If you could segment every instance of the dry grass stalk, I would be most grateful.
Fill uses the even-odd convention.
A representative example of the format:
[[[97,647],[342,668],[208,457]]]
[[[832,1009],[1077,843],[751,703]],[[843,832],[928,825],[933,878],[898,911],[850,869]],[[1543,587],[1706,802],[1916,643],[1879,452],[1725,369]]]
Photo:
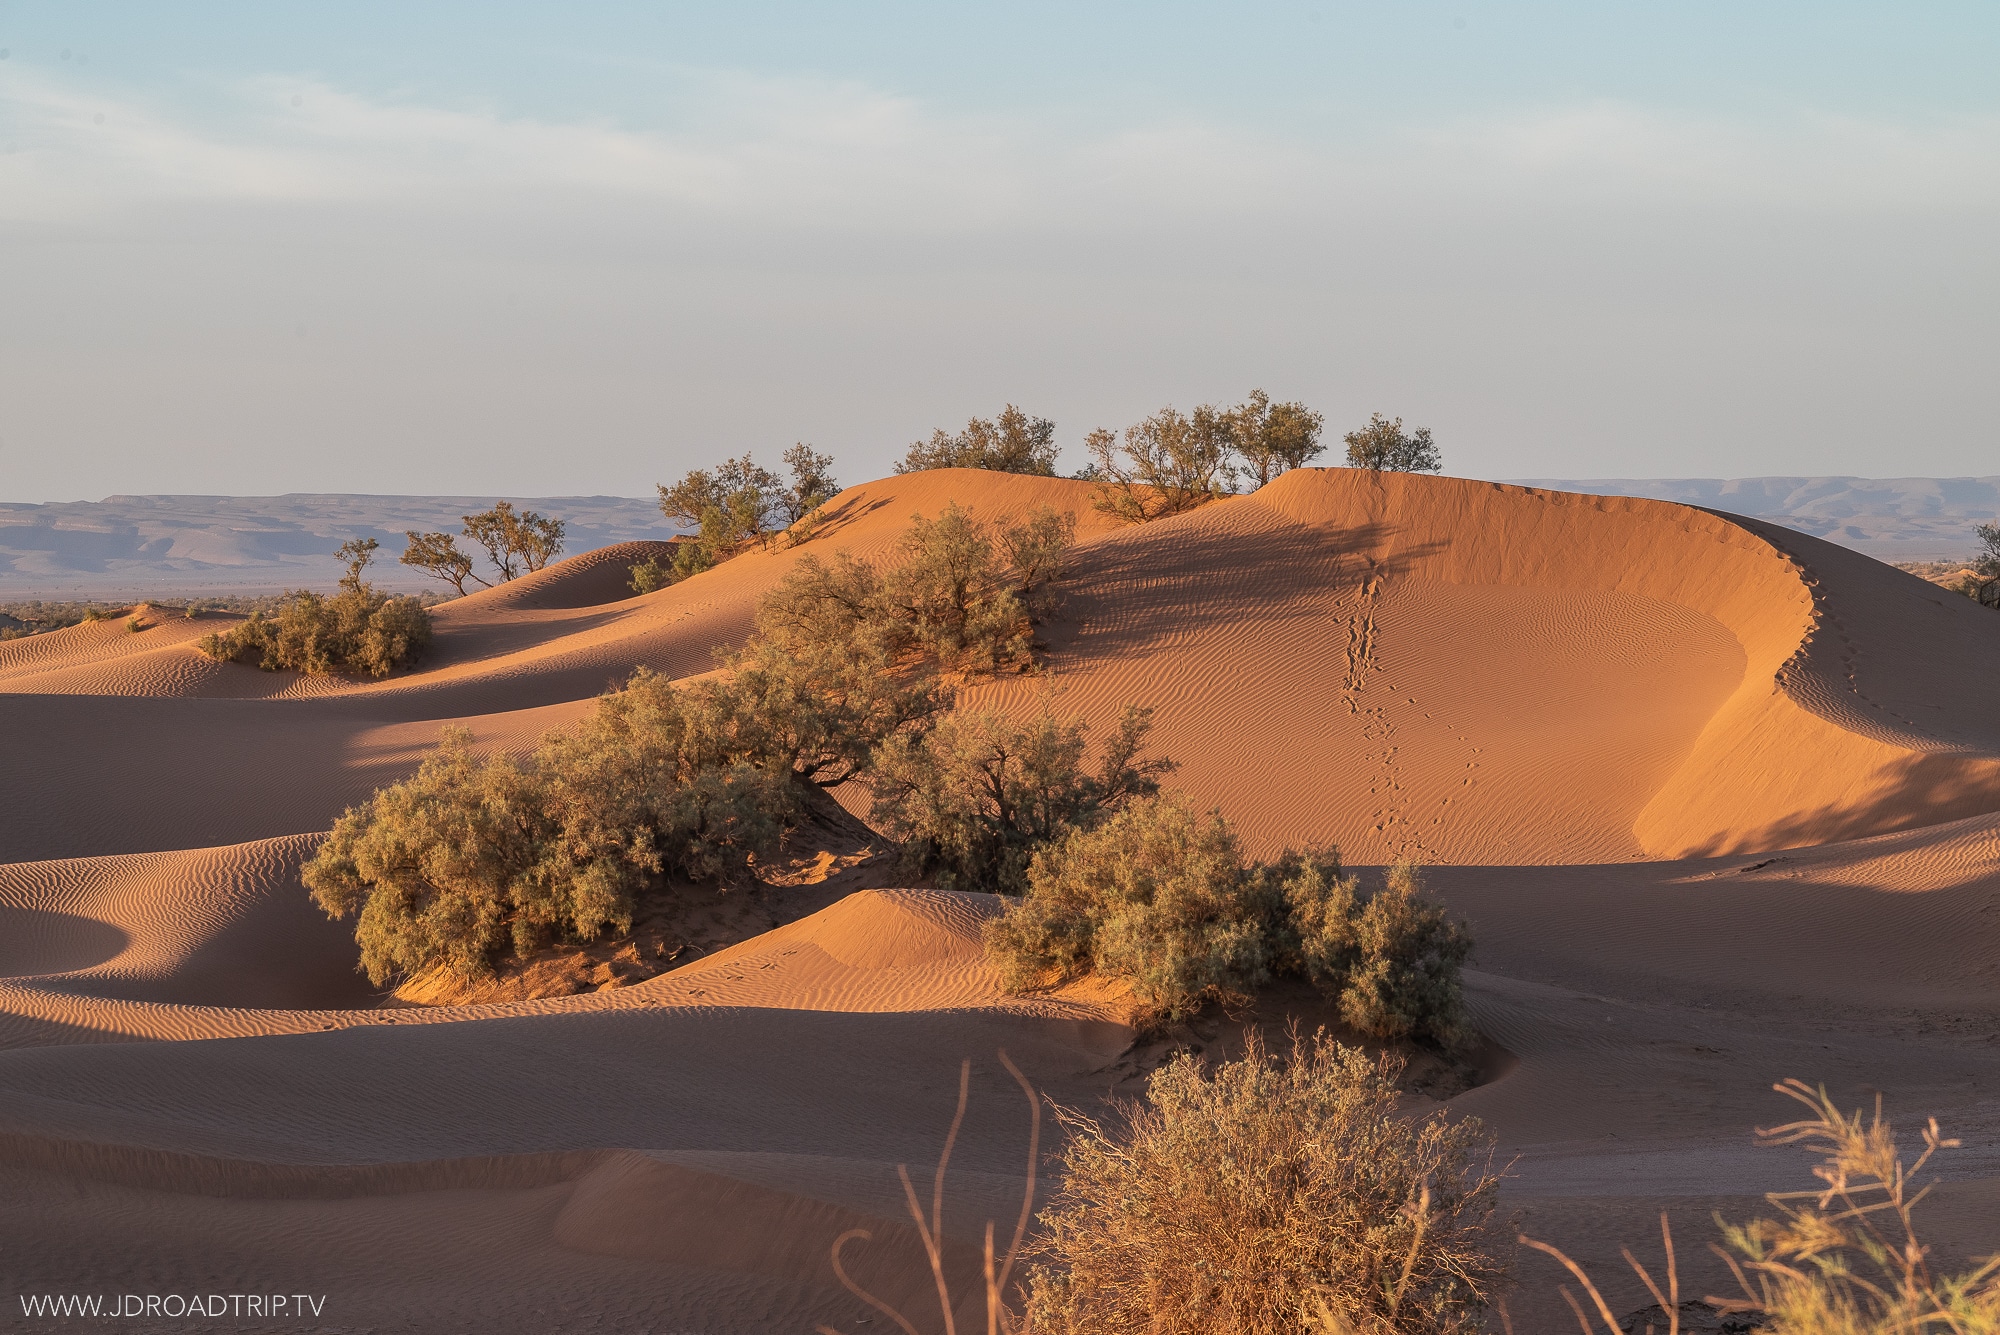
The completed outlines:
[[[1008,1291],[1032,1216],[1040,1149],[1041,1100],[1031,1084],[1003,1049],[998,1051],[999,1060],[1020,1086],[1031,1108],[1031,1128],[1022,1202],[1014,1233],[1004,1255],[997,1253],[994,1224],[988,1219],[984,1229],[983,1273],[987,1335],[1029,1335],[1029,1323],[1009,1306]],[[955,1308],[946,1271],[941,1223],[945,1177],[969,1102],[970,1059],[961,1063],[957,1108],[933,1177],[930,1207],[927,1215],[906,1165],[897,1166],[908,1210],[918,1232],[936,1288],[944,1335],[958,1335]],[[898,1309],[864,1289],[849,1276],[842,1263],[842,1250],[852,1240],[870,1241],[873,1235],[866,1229],[852,1229],[840,1235],[831,1246],[831,1262],[834,1272],[846,1289],[894,1322],[907,1335],[922,1335],[916,1325]],[[814,1327],[820,1335],[841,1335],[824,1324]]]
[[[1772,1088],[1806,1106],[1811,1116],[1757,1133],[1765,1146],[1804,1144],[1822,1156],[1812,1170],[1821,1188],[1767,1195],[1780,1217],[1721,1226],[1725,1245],[1710,1245],[1737,1278],[1743,1298],[1709,1296],[1702,1300],[1720,1312],[1756,1314],[1774,1335],[1995,1335],[2000,1332],[2000,1254],[1962,1274],[1939,1277],[1930,1266],[1930,1249],[1918,1235],[1913,1212],[1931,1188],[1912,1189],[1911,1183],[1938,1150],[1959,1147],[1959,1140],[1943,1138],[1934,1117],[1923,1130],[1924,1152],[1906,1166],[1878,1101],[1872,1117],[1843,1112],[1825,1091],[1792,1078]],[[1668,1281],[1665,1293],[1628,1249],[1622,1253],[1668,1315],[1669,1335],[1679,1332],[1677,1266],[1667,1217],[1661,1215]],[[1585,1270],[1556,1247],[1524,1236],[1519,1241],[1555,1258],[1582,1283],[1609,1335],[1621,1335],[1621,1328]],[[1565,1286],[1560,1290],[1587,1335],[1592,1326],[1576,1296]]]

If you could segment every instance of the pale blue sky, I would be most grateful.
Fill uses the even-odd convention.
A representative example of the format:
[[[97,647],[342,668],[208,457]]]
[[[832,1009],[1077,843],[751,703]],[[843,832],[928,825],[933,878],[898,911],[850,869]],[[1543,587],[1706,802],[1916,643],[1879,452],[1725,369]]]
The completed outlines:
[[[0,500],[81,499],[119,492],[351,491],[636,494],[698,462],[807,439],[836,454],[846,481],[883,473],[909,440],[1011,400],[1056,420],[1065,446],[1165,404],[1235,399],[1254,386],[1322,408],[1335,432],[1379,409],[1434,428],[1453,473],[1490,477],[1996,474],[2000,336],[2000,6],[1965,5],[1256,5],[729,6],[0,4]]]

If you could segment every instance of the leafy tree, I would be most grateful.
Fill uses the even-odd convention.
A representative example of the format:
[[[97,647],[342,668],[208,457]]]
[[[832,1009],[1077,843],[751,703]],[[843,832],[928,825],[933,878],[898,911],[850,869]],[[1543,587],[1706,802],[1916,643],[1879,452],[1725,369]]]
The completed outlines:
[[[380,543],[374,538],[344,542],[337,553],[349,563],[333,599],[303,589],[286,594],[268,619],[260,610],[227,632],[205,635],[196,646],[211,657],[225,662],[256,650],[264,670],[297,670],[312,675],[354,671],[379,678],[417,659],[433,638],[430,616],[417,599],[384,595],[362,577]]]
[[[1105,428],[1093,431],[1087,439],[1098,483],[1095,507],[1102,512],[1134,524],[1185,512],[1234,491],[1235,471],[1231,462],[1237,440],[1237,419],[1234,411],[1203,404],[1185,416],[1169,406],[1125,430],[1121,446],[1118,434]]]
[[[786,451],[783,458],[791,476],[791,484],[778,492],[776,505],[787,527],[797,524],[838,494],[841,488],[831,472],[834,461],[832,456],[816,453],[809,444],[799,442]]]
[[[1982,524],[1975,531],[1982,544],[1982,551],[1976,555],[1972,564],[1976,577],[1966,581],[1962,589],[1982,605],[1992,607],[2000,607],[2000,524]]]
[[[994,420],[972,418],[963,431],[954,434],[938,429],[929,441],[913,443],[895,472],[904,473],[943,468],[970,468],[1054,477],[1057,448],[1054,442],[1054,422],[1044,418],[1031,418],[1010,402]]]
[[[1324,418],[1299,402],[1271,403],[1263,389],[1253,390],[1244,404],[1234,409],[1235,448],[1245,465],[1244,472],[1259,488],[1286,471],[1304,466],[1325,452],[1318,440]]]
[[[562,550],[564,521],[545,519],[532,511],[516,512],[510,502],[501,499],[491,510],[463,517],[465,536],[485,549],[502,582],[511,581],[523,572],[538,572]]]
[[[706,570],[736,554],[748,544],[767,545],[775,534],[805,521],[840,489],[830,471],[834,460],[799,442],[783,455],[792,479],[788,486],[778,475],[756,464],[749,453],[728,461],[713,470],[693,469],[672,487],[659,485],[660,506],[665,517],[698,529],[696,541],[681,545],[669,567],[654,562],[644,574],[634,566],[634,588],[657,579],[669,584]]]
[[[1386,420],[1377,412],[1366,426],[1345,435],[1348,466],[1377,471],[1404,472],[1441,472],[1441,457],[1428,428],[1418,428],[1406,435],[1400,419]]]
[[[524,572],[538,572],[563,551],[566,522],[545,518],[532,511],[516,511],[511,502],[500,500],[489,511],[463,516],[462,534],[485,551],[501,583],[511,581]],[[452,587],[461,597],[466,593],[465,580],[469,578],[488,588],[494,583],[474,573],[474,561],[458,546],[455,537],[445,533],[408,531],[401,563],[417,568]]]
[[[466,595],[465,580],[472,579],[489,588],[489,583],[475,574],[472,560],[460,549],[451,535],[440,532],[423,533],[406,531],[407,546],[399,562],[423,571],[447,584],[461,597]]]
[[[875,753],[866,780],[874,796],[873,822],[903,845],[905,860],[918,874],[934,875],[940,888],[1024,894],[1029,863],[1038,850],[1078,829],[1092,828],[1133,800],[1158,792],[1158,777],[1175,768],[1169,760],[1140,758],[1152,711],[1129,707],[1093,767],[1087,763],[1087,725],[1080,719],[1060,721],[1048,713],[1023,726],[997,713],[947,717],[929,731],[892,734]]]

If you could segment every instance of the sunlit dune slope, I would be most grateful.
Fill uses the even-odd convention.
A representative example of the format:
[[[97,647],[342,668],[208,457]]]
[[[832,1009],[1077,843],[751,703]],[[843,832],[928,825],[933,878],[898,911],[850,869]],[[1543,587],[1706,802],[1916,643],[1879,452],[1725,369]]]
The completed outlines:
[[[890,559],[910,519],[956,502],[997,521],[1048,503],[1080,518],[1078,562],[1064,617],[1046,629],[1051,672],[976,687],[966,701],[1026,711],[1055,689],[1055,708],[1107,723],[1126,702],[1157,709],[1156,746],[1182,764],[1174,783],[1233,816],[1259,848],[1310,839],[1336,841],[1352,861],[1592,862],[1772,849],[1849,838],[2000,809],[2000,710],[1978,675],[2000,652],[2000,618],[1920,581],[1804,535],[1666,503],[1342,469],[1298,471],[1255,493],[1142,527],[1115,526],[1093,511],[1089,483],[954,470],[894,477],[843,492],[818,537],[791,550],[755,551],[653,595],[631,596],[625,570],[656,546],[609,547],[437,609],[438,642],[419,670],[376,682],[314,680],[207,662],[188,644],[195,622],[126,635],[121,626],[80,627],[0,658],[1,724],[17,719],[21,765],[6,781],[47,818],[0,856],[50,856],[188,845],[153,828],[63,832],[92,809],[78,791],[138,757],[211,757],[174,780],[181,800],[203,806],[199,843],[231,842],[322,826],[347,802],[412,764],[442,723],[467,720],[485,744],[524,747],[641,664],[678,676],[705,671],[749,630],[757,599],[808,553]],[[72,731],[50,733],[51,693],[97,695]]]
[[[2000,808],[2000,720],[1976,683],[2000,647],[2000,618],[1914,579],[1820,541],[1676,505],[1351,470],[1293,472],[1255,494],[1093,540],[1085,549],[1066,620],[1051,630],[1061,709],[1108,720],[1125,701],[1156,706],[1158,746],[1183,764],[1175,782],[1229,814],[1261,845],[1326,838],[1356,861],[1545,862],[1692,856],[1845,839]],[[1044,684],[1012,681],[976,693],[1011,709],[1027,708]]]

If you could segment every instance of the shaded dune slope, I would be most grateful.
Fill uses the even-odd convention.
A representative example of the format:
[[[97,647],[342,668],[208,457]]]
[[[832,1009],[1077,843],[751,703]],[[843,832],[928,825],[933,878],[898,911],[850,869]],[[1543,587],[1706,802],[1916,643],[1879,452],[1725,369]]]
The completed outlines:
[[[1128,701],[1158,708],[1158,747],[1183,763],[1177,783],[1236,816],[1256,843],[1332,839],[1356,861],[1569,862],[1758,851],[1856,837],[2000,808],[2000,709],[1979,686],[1976,667],[2000,650],[2000,626],[1960,598],[1806,536],[1671,504],[1347,470],[1300,470],[1258,492],[1138,529],[1110,526],[1091,510],[1088,484],[947,470],[874,482],[837,497],[821,536],[793,551],[754,552],[650,596],[630,597],[621,575],[645,545],[606,549],[438,608],[439,643],[419,671],[376,683],[317,681],[205,662],[185,641],[140,649],[147,637],[98,626],[60,633],[0,680],[0,722],[23,739],[22,763],[3,783],[39,819],[0,831],[0,857],[50,857],[233,842],[324,826],[340,808],[411,765],[442,724],[464,722],[484,744],[521,748],[642,663],[675,676],[701,672],[748,632],[756,600],[806,553],[888,557],[911,516],[957,501],[994,520],[1049,503],[1080,516],[1079,567],[1064,618],[1048,628],[1053,673],[975,689],[967,701],[1028,710],[1053,686],[1061,708],[1107,721]],[[209,761],[172,784],[205,812],[130,810],[118,833],[90,826],[83,786],[168,755]],[[217,682],[282,698],[218,700]]]
[[[479,747],[523,750],[639,665],[689,676],[749,631],[756,600],[806,553],[888,557],[911,516],[957,501],[994,520],[1047,503],[1079,514],[1081,546],[1064,616],[1045,630],[1052,672],[979,685],[967,705],[1082,713],[1104,725],[1128,702],[1157,708],[1157,747],[1182,763],[1174,783],[1231,815],[1255,849],[1330,839],[1357,865],[1416,855],[1481,944],[1467,994],[1479,1025],[1515,1055],[1511,1072],[1457,1100],[1498,1130],[1532,1224],[1618,1282],[1614,1239],[1640,1237],[1665,1201],[1691,1234],[1799,1173],[1745,1147],[1787,1073],[1890,1091],[1894,1112],[1936,1111],[1972,1144],[2000,1142],[2000,810],[2000,708],[1981,675],[2000,649],[2000,620],[1917,580],[1794,532],[1671,504],[1338,470],[1293,473],[1258,493],[1134,530],[1093,515],[1087,483],[951,471],[894,478],[844,492],[821,536],[797,550],[760,552],[642,598],[624,580],[650,545],[605,549],[437,609],[438,645],[418,671],[371,683],[316,681],[207,662],[189,642],[223,621],[97,624],[0,647],[0,1094],[0,1186],[15,1203],[0,1251],[19,1288],[90,1290],[143,1255],[161,1282],[248,1290],[273,1278],[334,1292],[347,1325],[388,1330],[570,1328],[799,1329],[871,1315],[840,1292],[824,1261],[829,1237],[866,1227],[879,1249],[853,1258],[869,1281],[915,1307],[929,1280],[903,1227],[895,1164],[931,1160],[951,1116],[958,1060],[974,1058],[972,1113],[958,1151],[950,1265],[967,1275],[982,1220],[1014,1209],[1027,1119],[993,1052],[1004,1046],[1049,1094],[1083,1107],[1104,1096],[1128,1033],[1102,992],[1004,996],[978,947],[992,898],[875,890],[643,984],[558,1000],[385,1011],[354,972],[350,930],[311,909],[297,871],[339,809],[412,769],[445,724],[469,726]],[[2000,1206],[2000,1155],[1973,1153],[1938,1207],[1972,1240]]]

